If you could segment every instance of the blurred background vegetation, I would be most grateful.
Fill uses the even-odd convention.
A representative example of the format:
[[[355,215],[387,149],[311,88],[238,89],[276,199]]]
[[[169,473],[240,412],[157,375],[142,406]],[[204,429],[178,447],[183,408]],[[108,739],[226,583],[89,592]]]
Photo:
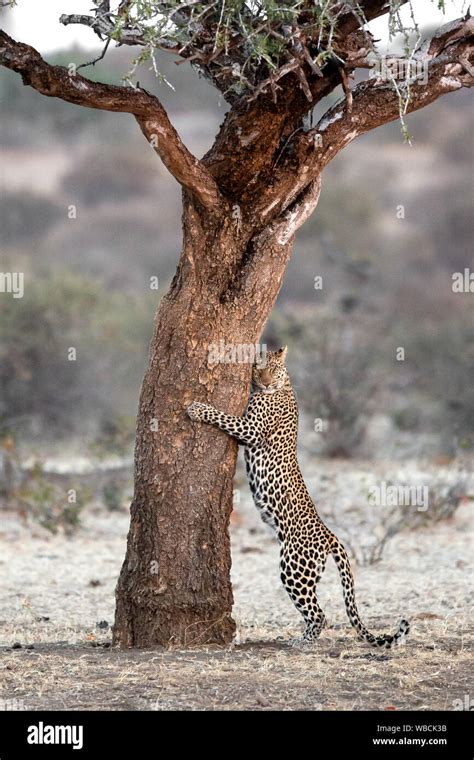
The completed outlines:
[[[452,273],[472,266],[471,205],[472,115],[466,93],[454,93],[408,119],[414,147],[404,145],[397,122],[367,135],[346,149],[325,172],[321,199],[315,214],[300,232],[283,288],[262,340],[290,346],[288,362],[303,410],[303,444],[319,455],[385,457],[451,456],[472,446],[474,423],[474,343],[472,295],[452,293]],[[180,249],[180,190],[143,139],[131,115],[100,113],[44,97],[23,86],[17,76],[2,69],[0,73],[1,128],[0,137],[0,271],[25,271],[25,294],[21,300],[4,293],[0,299],[0,435],[25,446],[49,447],[73,440],[80,451],[130,451],[140,383],[145,368],[154,312],[174,273]],[[208,149],[226,110],[217,93],[187,66],[178,66],[164,54],[160,66],[175,92],[146,69],[139,72],[140,85],[159,94],[187,145],[200,156]],[[84,74],[117,83],[130,62],[126,52],[112,49],[104,61]],[[75,48],[49,57],[50,62],[65,64],[89,61],[92,53]],[[405,348],[405,361],[396,361],[397,347]],[[314,432],[314,419],[324,420],[324,430]],[[68,348],[76,348],[77,361],[68,361]],[[152,277],[159,277],[159,291],[149,288]],[[323,288],[314,288],[315,277],[322,277]],[[76,207],[77,219],[69,218],[70,206]]]

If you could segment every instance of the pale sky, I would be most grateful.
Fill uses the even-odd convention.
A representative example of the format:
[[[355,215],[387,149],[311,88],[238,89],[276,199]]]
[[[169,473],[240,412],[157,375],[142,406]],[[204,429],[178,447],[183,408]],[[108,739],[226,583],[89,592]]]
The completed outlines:
[[[80,43],[83,47],[94,48],[100,47],[100,41],[91,30],[72,25],[65,27],[58,23],[59,16],[63,13],[84,13],[89,14],[92,4],[90,0],[19,0],[18,5],[15,9],[5,11],[0,22],[12,36],[37,48],[43,53],[69,46],[74,43]],[[415,15],[420,26],[427,25],[440,25],[461,16],[466,9],[466,3],[460,0],[456,2],[446,1],[446,15],[437,10],[437,3],[430,0],[413,0]],[[370,24],[370,28],[376,37],[385,40],[387,36],[387,18],[381,18]],[[402,18],[409,20],[409,9],[402,8]]]

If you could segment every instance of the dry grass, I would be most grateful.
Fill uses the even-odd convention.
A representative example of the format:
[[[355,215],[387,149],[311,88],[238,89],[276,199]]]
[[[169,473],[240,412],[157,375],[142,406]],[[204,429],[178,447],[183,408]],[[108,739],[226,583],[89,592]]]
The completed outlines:
[[[462,640],[445,633],[445,627],[442,620],[434,625],[422,625],[405,649],[390,653],[371,651],[353,641],[348,631],[328,631],[313,650],[300,651],[284,643],[254,643],[219,649],[208,647],[193,650],[125,652],[96,647],[49,644],[35,646],[34,650],[6,651],[2,657],[2,679],[5,698],[22,700],[26,709],[99,709],[136,710],[271,709],[346,710],[369,709],[453,709],[454,701],[469,693],[468,667],[469,654]],[[436,646],[425,642],[436,638]]]
[[[293,648],[287,641],[301,633],[301,621],[278,582],[278,547],[247,501],[244,491],[233,525],[233,570],[238,630],[235,645],[226,648],[202,647],[187,650],[121,651],[110,648],[110,629],[97,627],[97,621],[113,621],[113,590],[124,552],[128,515],[88,510],[83,529],[72,539],[47,534],[42,529],[20,524],[15,514],[5,514],[0,535],[1,565],[0,641],[1,697],[30,709],[127,709],[140,710],[195,709],[300,709],[319,710],[342,709],[454,709],[455,701],[469,694],[469,650],[473,626],[469,620],[472,523],[466,504],[449,521],[396,535],[387,546],[380,564],[355,569],[360,613],[372,630],[391,631],[402,613],[411,620],[412,631],[405,646],[392,651],[376,651],[357,641],[347,623],[336,570],[330,562],[321,585],[320,599],[331,625],[312,648]],[[324,469],[345,507],[343,516],[347,525],[355,508],[343,490],[352,489],[359,466],[333,463]],[[12,649],[14,642],[21,642],[22,648]]]

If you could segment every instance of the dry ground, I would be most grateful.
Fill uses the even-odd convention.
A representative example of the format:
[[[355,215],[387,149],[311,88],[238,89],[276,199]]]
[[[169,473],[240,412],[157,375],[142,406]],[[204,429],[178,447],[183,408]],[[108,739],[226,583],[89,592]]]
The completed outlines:
[[[302,632],[301,620],[278,583],[278,546],[250,505],[246,488],[242,486],[232,526],[235,605],[237,636],[233,646],[154,651],[120,651],[110,648],[110,626],[114,610],[114,586],[124,553],[128,515],[89,507],[78,535],[71,539],[51,535],[36,526],[21,523],[16,515],[4,512],[0,537],[0,674],[0,707],[34,709],[123,709],[146,710],[179,709],[323,709],[455,709],[473,694],[469,681],[470,647],[474,625],[470,616],[471,589],[472,521],[467,500],[452,519],[414,531],[402,531],[388,542],[381,563],[355,568],[360,614],[374,631],[391,630],[403,613],[411,620],[412,631],[406,645],[392,652],[373,650],[356,639],[345,618],[337,573],[330,561],[321,585],[320,599],[330,625],[312,648],[294,648],[287,641]],[[378,520],[364,498],[368,481],[399,476],[399,465],[324,463],[324,474],[309,479],[310,491],[319,494],[320,509],[330,525],[359,548],[377,537],[384,516]],[[424,475],[434,477],[434,468],[427,468]]]

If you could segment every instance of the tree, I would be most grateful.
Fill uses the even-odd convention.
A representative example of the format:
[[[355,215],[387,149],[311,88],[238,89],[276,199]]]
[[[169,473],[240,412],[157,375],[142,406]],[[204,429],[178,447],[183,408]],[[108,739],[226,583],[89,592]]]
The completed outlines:
[[[171,287],[159,306],[139,405],[135,462],[135,486],[127,551],[117,586],[114,642],[125,647],[231,641],[234,631],[228,530],[237,444],[211,426],[195,426],[186,415],[186,407],[194,400],[205,401],[236,415],[243,412],[249,393],[250,363],[209,360],[212,347],[256,344],[279,291],[296,232],[317,206],[324,166],[359,135],[421,108],[445,94],[473,84],[472,47],[473,24],[469,14],[439,30],[431,39],[421,42],[416,27],[403,30],[398,11],[404,0],[362,0],[358,3],[339,3],[218,0],[212,3],[147,1],[114,3],[96,0],[93,15],[62,15],[61,23],[87,25],[105,42],[103,54],[110,42],[141,47],[140,61],[162,50],[188,61],[220,90],[230,106],[211,150],[199,161],[183,144],[158,98],[137,85],[115,86],[89,80],[76,71],[48,64],[37,51],[0,31],[0,64],[19,73],[25,83],[43,94],[91,108],[131,113],[162,161],[183,188],[183,248]],[[390,61],[381,61],[365,23],[387,12],[393,33],[404,31],[407,44],[402,78]],[[315,106],[341,84],[345,95],[312,127],[308,118]],[[355,69],[380,67],[377,74],[354,86],[349,81]]]

